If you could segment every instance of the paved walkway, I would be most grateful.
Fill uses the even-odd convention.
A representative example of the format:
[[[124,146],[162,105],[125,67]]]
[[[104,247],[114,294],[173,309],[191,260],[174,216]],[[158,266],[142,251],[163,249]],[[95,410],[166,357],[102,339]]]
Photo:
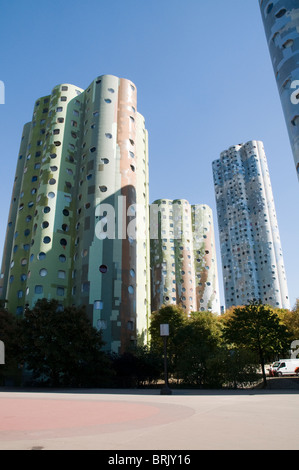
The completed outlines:
[[[0,450],[17,450],[43,449],[84,450],[237,450],[299,450],[299,390],[213,391],[173,391],[173,395],[160,395],[160,390],[100,390],[44,392],[44,391],[13,392],[2,390],[0,394]]]

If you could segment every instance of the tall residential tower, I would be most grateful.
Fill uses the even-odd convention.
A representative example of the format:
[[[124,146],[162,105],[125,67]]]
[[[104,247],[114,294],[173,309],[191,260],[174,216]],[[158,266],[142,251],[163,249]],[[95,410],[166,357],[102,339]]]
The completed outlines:
[[[189,313],[193,311],[210,311],[219,314],[220,310],[217,265],[212,212],[208,205],[191,205],[185,200],[174,200],[162,199],[156,201],[151,205],[150,214],[151,236],[151,251],[152,309],[157,311],[162,305],[173,304],[180,305]]]
[[[267,161],[262,142],[251,141],[244,144],[236,145],[221,153],[220,158],[213,162],[213,172],[217,210],[226,307],[246,304],[253,299],[260,300],[266,304],[282,308],[290,308],[283,257]]]
[[[259,0],[262,17],[269,49],[282,106],[292,149],[298,178],[299,178],[299,4],[298,0]]]
[[[85,305],[87,313],[95,327],[102,330],[107,349],[117,352],[126,349],[131,342],[135,342],[138,334],[146,339],[150,309],[149,274],[148,204],[148,140],[144,119],[137,111],[137,93],[135,85],[130,81],[105,74],[95,79],[86,90],[67,84],[56,86],[51,94],[38,99],[35,104],[32,120],[24,126],[15,179],[9,216],[1,274],[2,298],[7,300],[7,310],[21,314],[26,306],[32,307],[39,298],[58,299],[60,305]],[[140,223],[136,229],[136,205],[138,205]]]

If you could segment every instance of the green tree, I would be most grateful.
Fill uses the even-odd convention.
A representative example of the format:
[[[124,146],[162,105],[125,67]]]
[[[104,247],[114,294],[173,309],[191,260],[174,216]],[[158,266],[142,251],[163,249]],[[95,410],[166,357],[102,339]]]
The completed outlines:
[[[1,307],[0,312],[0,340],[5,344],[5,364],[0,366],[0,384],[5,384],[9,380],[15,382],[19,382],[21,379],[21,369],[19,361],[21,356],[21,351],[19,342],[20,334],[20,327],[19,318]]]
[[[193,312],[177,334],[178,354],[177,366],[178,372],[178,376],[185,382],[196,386],[209,384],[210,379],[209,375],[210,370],[208,366],[210,359],[216,355],[221,345],[222,340],[221,329],[221,325],[214,314],[207,312]]]
[[[159,379],[163,370],[163,362],[161,357],[144,345],[142,346],[137,346],[122,354],[112,354],[112,364],[115,371],[115,377],[114,384],[118,387],[137,387],[155,382]]]
[[[290,337],[286,327],[281,324],[279,317],[271,308],[260,303],[260,302],[253,301],[243,307],[236,307],[233,313],[224,323],[224,339],[234,347],[247,349],[258,355],[259,361],[262,371],[263,380],[265,387],[267,384],[265,370],[265,360],[288,349]]]
[[[210,384],[218,387],[223,385],[234,388],[243,387],[253,383],[257,381],[259,377],[258,370],[259,360],[256,354],[246,349],[237,349],[233,350],[223,345],[223,347],[219,348],[218,352],[207,360],[207,366],[209,381]]]
[[[187,316],[185,310],[179,306],[171,305],[163,306],[157,311],[152,313],[151,318],[150,330],[151,342],[151,350],[158,356],[162,357],[164,353],[164,341],[160,334],[160,324],[169,324],[169,336],[167,340],[167,353],[169,365],[169,371],[170,373],[175,371],[178,351],[180,346],[178,338],[178,333],[185,324],[187,320]]]
[[[294,307],[292,310],[282,309],[277,309],[277,314],[278,314],[280,318],[282,323],[285,325],[288,330],[290,334],[290,339],[291,341],[295,340],[299,340],[299,299],[297,299]]]
[[[33,309],[27,309],[24,315],[22,329],[22,336],[23,356],[29,370],[33,372],[34,378],[38,381],[44,380],[49,386],[99,386],[105,383],[110,376],[110,370],[106,355],[102,352],[103,342],[100,332],[93,328],[87,317],[84,308],[66,307],[62,312],[58,307],[58,301],[42,299],[37,301]]]

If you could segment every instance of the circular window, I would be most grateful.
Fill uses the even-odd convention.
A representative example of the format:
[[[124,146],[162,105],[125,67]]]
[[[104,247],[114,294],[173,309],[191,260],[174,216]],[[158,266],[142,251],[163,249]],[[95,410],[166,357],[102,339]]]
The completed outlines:
[[[60,241],[60,243],[62,246],[66,246],[67,244],[67,243],[66,239],[62,238]]]
[[[69,211],[66,209],[63,210],[63,215],[68,216],[69,215]]]
[[[57,157],[57,154],[56,153],[52,153],[51,155],[50,153],[50,158],[52,158],[53,159]]]
[[[105,135],[108,139],[112,139],[112,134],[110,133],[105,133]]]
[[[49,225],[50,224],[46,221],[42,223],[42,227],[43,229],[48,227]]]
[[[133,294],[134,293],[134,289],[132,285],[131,284],[128,288],[128,292],[131,294]]]
[[[40,252],[38,256],[38,259],[41,260],[45,259],[46,258],[46,254],[44,252]]]
[[[284,8],[280,10],[275,16],[278,18],[280,18],[285,15],[286,11],[288,11]]]
[[[44,268],[42,268],[39,272],[39,273],[41,277],[45,277],[47,274],[47,270]]]
[[[102,265],[99,267],[99,271],[102,273],[106,273],[108,271],[108,267],[106,265]]]
[[[56,182],[57,181],[53,178],[52,177],[49,181],[50,186],[51,185],[54,185]]]
[[[53,198],[55,197],[55,193],[53,192],[49,192],[48,194],[48,198],[52,199]]]
[[[21,261],[21,265],[24,266],[27,264],[27,259],[25,258],[24,257]]]
[[[65,262],[66,260],[66,256],[62,254],[59,256],[59,261],[61,262]]]
[[[50,211],[51,210],[49,206],[46,206],[43,211],[45,213],[49,213]]]
[[[43,241],[46,245],[47,244],[51,242],[51,238],[49,236],[45,236],[47,237],[44,237]]]
[[[135,270],[134,269],[130,269],[130,273],[131,277],[135,277]]]
[[[108,164],[109,163],[109,159],[107,158],[101,158],[101,162],[104,164]]]
[[[107,191],[107,187],[103,185],[101,186],[99,186],[100,191],[102,192],[106,192]]]
[[[24,234],[26,237],[30,234],[30,230],[28,229],[27,228],[24,232]]]
[[[62,224],[62,230],[66,232],[67,231],[69,230],[69,226],[66,224]]]

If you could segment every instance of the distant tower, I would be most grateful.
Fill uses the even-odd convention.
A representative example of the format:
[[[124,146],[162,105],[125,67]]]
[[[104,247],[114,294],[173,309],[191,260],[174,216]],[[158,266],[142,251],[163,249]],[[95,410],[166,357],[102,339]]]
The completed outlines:
[[[191,205],[185,200],[175,200],[161,199],[154,202],[151,206],[150,214],[151,236],[152,309],[156,310],[165,304],[181,305],[187,312],[208,310],[220,314],[218,279],[212,210],[206,205]]]
[[[267,162],[262,142],[252,141],[245,144],[236,145],[221,153],[220,158],[213,162],[213,171],[218,219],[226,307],[246,304],[253,299],[260,300],[265,304],[283,308],[290,308],[284,264],[276,214]]]
[[[269,49],[285,119],[292,149],[298,178],[299,178],[299,5],[298,0],[259,0],[262,17]]]
[[[150,309],[149,276],[148,193],[148,138],[143,118],[137,111],[137,93],[135,85],[128,80],[109,75],[104,75],[95,79],[86,90],[67,84],[56,86],[50,95],[38,99],[35,104],[32,121],[25,125],[19,155],[13,192],[3,259],[1,279],[2,297],[7,300],[8,310],[21,314],[26,306],[32,307],[39,298],[57,299],[62,307],[68,305],[85,305],[87,313],[95,327],[102,330],[107,349],[117,352],[125,349],[140,336],[146,339]],[[137,205],[140,223],[136,226],[136,209]]]

